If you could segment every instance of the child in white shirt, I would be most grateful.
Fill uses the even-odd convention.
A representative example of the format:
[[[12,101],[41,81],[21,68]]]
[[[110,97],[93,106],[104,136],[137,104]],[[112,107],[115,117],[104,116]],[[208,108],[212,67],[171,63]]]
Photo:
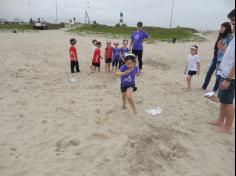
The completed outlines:
[[[185,70],[185,74],[188,74],[187,78],[188,88],[190,90],[191,90],[191,86],[192,78],[194,75],[200,75],[200,58],[198,54],[198,46],[195,45],[191,47],[191,52],[188,58]]]

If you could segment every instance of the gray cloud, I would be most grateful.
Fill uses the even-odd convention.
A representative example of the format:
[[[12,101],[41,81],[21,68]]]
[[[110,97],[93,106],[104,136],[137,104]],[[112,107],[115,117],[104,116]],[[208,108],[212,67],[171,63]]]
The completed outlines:
[[[98,22],[113,25],[119,21],[119,15],[120,11],[124,12],[125,22],[130,25],[135,25],[137,21],[141,20],[147,25],[152,25],[165,27],[169,26],[170,17],[172,0],[117,0],[90,0],[90,7],[88,11],[92,20],[96,20]],[[175,6],[173,24],[175,26],[185,26],[194,27],[200,29],[217,29],[220,23],[227,20],[226,16],[230,10],[232,10],[235,6],[234,0],[175,0]],[[14,17],[18,17],[25,20],[28,20],[30,16],[34,18],[41,17],[49,21],[55,21],[55,0],[0,0],[0,17],[11,19]],[[58,0],[58,16],[61,21],[68,21],[69,18],[75,17],[82,22],[84,21],[84,15],[87,5],[87,0]],[[31,1],[31,8],[27,5]]]

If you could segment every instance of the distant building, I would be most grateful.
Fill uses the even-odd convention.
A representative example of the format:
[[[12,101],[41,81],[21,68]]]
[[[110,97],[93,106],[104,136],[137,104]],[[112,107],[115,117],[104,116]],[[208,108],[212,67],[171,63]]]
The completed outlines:
[[[123,20],[124,15],[122,11],[120,14],[120,26],[123,26],[124,22],[124,18]]]
[[[4,18],[0,18],[0,24],[5,24],[5,20],[6,21]]]

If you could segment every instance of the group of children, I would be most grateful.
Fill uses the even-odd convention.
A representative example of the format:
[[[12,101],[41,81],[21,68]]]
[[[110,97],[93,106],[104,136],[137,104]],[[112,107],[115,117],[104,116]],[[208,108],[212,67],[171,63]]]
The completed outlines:
[[[137,110],[134,103],[133,98],[133,94],[137,89],[135,82],[135,76],[139,73],[139,69],[136,65],[136,57],[134,54],[130,54],[130,50],[128,47],[128,40],[123,40],[123,46],[119,49],[119,42],[115,41],[112,46],[112,41],[107,41],[106,45],[104,58],[105,62],[105,68],[106,72],[115,71],[115,75],[121,78],[121,89],[123,104],[122,109],[126,109],[126,101],[128,100],[132,108],[134,113],[137,114]],[[192,77],[200,74],[200,59],[198,53],[198,46],[195,45],[191,47],[189,56],[187,62],[185,70],[185,74],[188,74],[187,79],[188,89],[191,89],[191,85]],[[95,40],[92,41],[93,47],[92,46],[93,54],[91,68],[92,73],[96,72],[100,72],[101,63],[102,57],[101,51],[102,43]],[[77,51],[75,46],[77,41],[75,39],[71,39],[70,42],[71,45],[70,50],[71,73],[75,73],[76,68],[76,72],[80,72],[79,64],[77,55]],[[112,70],[110,69],[112,65]]]
[[[104,57],[105,63],[105,68],[106,72],[117,71],[121,66],[125,64],[125,55],[129,53],[130,51],[128,47],[128,40],[123,40],[123,45],[120,49],[119,46],[119,42],[115,41],[112,47],[112,43],[111,41],[107,41],[105,51]],[[92,41],[93,47],[93,56],[91,68],[92,73],[96,72],[96,71],[100,72],[101,62],[102,58],[103,59],[101,55],[101,48],[102,44],[96,40],[94,40]],[[111,71],[111,67],[112,65],[112,69]]]
[[[135,104],[133,100],[133,94],[137,89],[135,82],[135,78],[139,71],[138,65],[137,67],[136,64],[136,56],[133,54],[129,53],[130,51],[128,47],[128,40],[123,40],[123,45],[120,49],[119,46],[119,42],[115,41],[112,47],[112,43],[113,42],[107,41],[105,51],[105,64],[106,72],[111,72],[111,65],[112,67],[112,71],[115,71],[116,76],[121,78],[121,87],[120,87],[122,95],[123,104],[122,109],[127,109],[126,105],[128,100],[130,104],[135,115],[136,113],[137,115],[137,110]],[[94,40],[92,41],[93,47],[93,54],[91,68],[92,73],[96,72],[96,71],[100,72],[101,62],[102,59],[101,52],[102,43],[97,41],[98,40]],[[71,65],[71,73],[75,73],[75,67],[77,72],[80,72],[79,64],[78,60],[77,51],[75,46],[77,42],[76,39],[71,39],[70,42],[71,45],[69,50]]]

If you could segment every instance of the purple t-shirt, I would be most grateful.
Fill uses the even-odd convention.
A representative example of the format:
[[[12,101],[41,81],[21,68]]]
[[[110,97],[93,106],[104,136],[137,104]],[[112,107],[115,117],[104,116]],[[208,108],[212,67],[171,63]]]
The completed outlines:
[[[136,50],[143,50],[143,40],[149,38],[149,36],[146,32],[142,30],[143,31],[137,31],[133,32],[131,37],[133,41],[133,48],[131,49]]]
[[[127,48],[122,48],[124,47],[120,48],[120,52],[122,57],[125,57],[126,54],[129,53],[129,49]]]
[[[136,65],[133,70],[127,75],[121,77],[121,85],[124,86],[134,86],[135,84],[135,75],[138,73],[139,69]],[[124,72],[128,70],[128,67],[125,65],[123,65],[119,70],[122,72]]]
[[[112,48],[113,57],[113,61],[120,61],[121,59],[119,53],[120,53],[120,49],[119,48],[115,49],[117,48]]]

